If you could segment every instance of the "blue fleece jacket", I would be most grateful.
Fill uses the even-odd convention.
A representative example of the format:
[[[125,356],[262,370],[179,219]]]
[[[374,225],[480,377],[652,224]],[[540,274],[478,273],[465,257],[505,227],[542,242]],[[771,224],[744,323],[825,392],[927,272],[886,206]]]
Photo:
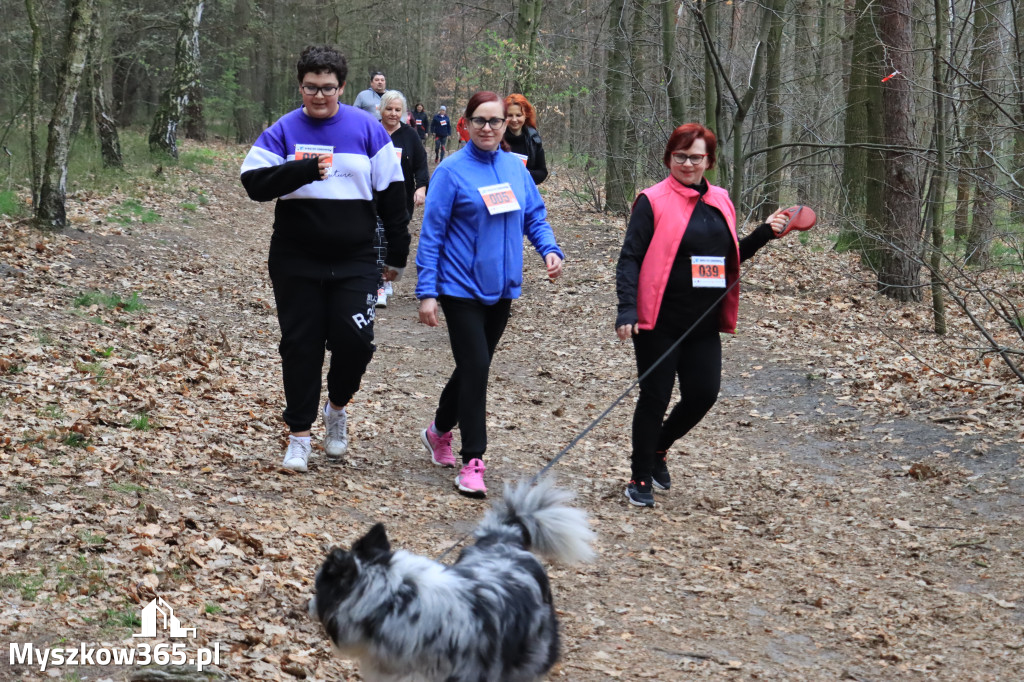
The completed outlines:
[[[416,298],[435,298],[441,295],[475,299],[490,305],[503,298],[517,298],[521,295],[524,234],[542,257],[554,253],[564,259],[547,219],[545,205],[529,173],[517,157],[505,151],[484,152],[470,142],[442,162],[432,176],[425,206],[416,258],[417,278]],[[518,210],[490,216],[478,188],[508,182],[520,206]]]

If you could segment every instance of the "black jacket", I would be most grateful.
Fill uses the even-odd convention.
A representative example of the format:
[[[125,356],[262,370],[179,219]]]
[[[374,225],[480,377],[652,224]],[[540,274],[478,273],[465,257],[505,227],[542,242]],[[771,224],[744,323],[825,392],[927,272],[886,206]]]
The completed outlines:
[[[548,175],[543,147],[540,135],[535,128],[525,125],[520,135],[514,135],[507,128],[503,138],[508,144],[513,153],[521,154],[527,157],[526,167],[537,186],[541,184]]]
[[[401,149],[401,165],[405,182],[405,188],[408,214],[412,215],[414,207],[414,193],[418,188],[427,186],[429,181],[426,152],[415,129],[405,123],[401,123],[399,128],[391,135],[392,142],[396,149]]]

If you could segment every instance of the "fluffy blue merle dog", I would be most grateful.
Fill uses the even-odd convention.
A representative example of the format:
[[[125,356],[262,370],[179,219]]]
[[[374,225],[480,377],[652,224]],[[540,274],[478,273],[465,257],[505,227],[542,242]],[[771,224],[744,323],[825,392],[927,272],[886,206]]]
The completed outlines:
[[[383,525],[377,524],[348,551],[334,548],[315,577],[316,596],[309,603],[310,614],[320,622],[340,653],[359,660],[361,675],[369,682],[532,682],[542,679],[559,657],[558,626],[548,578],[540,561],[530,552],[565,564],[593,559],[591,544],[594,536],[583,511],[567,506],[573,495],[544,481],[534,486],[523,483],[512,489],[506,486],[504,497],[489,510],[474,533],[475,544],[464,549],[452,567],[402,550],[392,551]]]

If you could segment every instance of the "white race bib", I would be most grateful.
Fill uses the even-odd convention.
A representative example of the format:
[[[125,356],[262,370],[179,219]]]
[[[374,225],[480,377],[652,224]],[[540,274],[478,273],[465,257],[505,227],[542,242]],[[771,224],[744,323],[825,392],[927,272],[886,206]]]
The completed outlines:
[[[521,208],[511,188],[509,183],[502,183],[478,188],[479,191],[490,215],[494,215],[519,210]]]
[[[725,257],[691,256],[692,284],[693,288],[725,288]]]
[[[333,163],[333,146],[327,145],[303,144],[296,144],[295,149],[294,160],[301,160],[316,156],[326,156],[329,162]]]
[[[517,158],[521,160],[525,167],[525,164],[526,166],[528,160],[528,156],[522,154],[514,153],[513,151],[513,155]]]

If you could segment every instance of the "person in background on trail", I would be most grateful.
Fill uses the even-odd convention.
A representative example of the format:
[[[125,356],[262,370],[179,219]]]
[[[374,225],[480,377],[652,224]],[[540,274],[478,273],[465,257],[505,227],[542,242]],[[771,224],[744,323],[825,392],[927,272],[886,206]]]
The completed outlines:
[[[380,101],[382,96],[386,90],[386,79],[384,73],[380,71],[376,71],[371,74],[370,87],[358,93],[353,105],[354,106],[374,115],[378,121],[381,119],[380,107]]]
[[[420,206],[424,204],[429,177],[426,152],[414,130],[402,121],[405,112],[406,102],[404,97],[399,91],[389,90],[381,97],[381,122],[390,136],[401,164],[405,184],[407,213],[412,216],[415,206]],[[377,307],[386,307],[388,297],[393,295],[392,281],[382,281],[378,289]]]
[[[544,181],[548,175],[542,141],[537,129],[536,113],[533,107],[523,95],[515,93],[505,97],[505,103],[508,113],[507,127],[504,138],[512,153],[522,160],[537,186]]]
[[[689,330],[689,334],[641,384],[632,422],[631,479],[624,493],[632,505],[654,507],[653,490],[668,491],[671,482],[667,464],[667,449],[696,426],[716,402],[720,386],[722,359],[719,332],[735,333],[739,296],[738,284],[717,302],[740,275],[740,265],[784,230],[788,218],[780,210],[742,239],[737,238],[735,209],[725,189],[707,183],[703,172],[715,166],[717,141],[713,132],[700,124],[688,123],[677,127],[670,137],[662,158],[670,177],[642,191],[634,203],[616,270],[618,310],[615,326],[619,340],[633,339],[638,375],[642,375]],[[682,397],[665,420],[676,377]]]
[[[421,144],[425,147],[425,139],[428,131],[429,121],[429,117],[422,103],[417,103],[410,115],[412,119],[409,125],[413,127],[419,137]]]
[[[447,138],[451,133],[451,129],[450,120],[446,114],[446,106],[441,105],[438,113],[433,118],[431,124],[431,132],[435,135],[434,152],[434,162],[437,163],[444,158],[446,151]]]
[[[485,496],[486,402],[489,367],[510,315],[512,299],[520,297],[523,272],[523,238],[524,234],[543,259],[550,279],[560,276],[564,257],[555,239],[541,196],[521,162],[501,148],[506,116],[503,100],[494,92],[482,91],[471,96],[464,114],[469,122],[470,142],[435,169],[426,203],[416,258],[418,277],[416,296],[420,300],[419,321],[431,327],[437,326],[439,304],[446,319],[455,368],[442,392],[433,423],[419,434],[435,465],[453,467],[452,430],[459,425],[462,437],[461,454],[462,467],[454,482],[460,492],[473,496]]]
[[[286,404],[283,417],[291,432],[282,467],[301,472],[306,471],[311,450],[310,431],[319,407],[325,348],[332,350],[327,378],[328,398],[322,409],[326,431],[324,447],[329,456],[339,456],[347,450],[347,404],[356,392],[373,353],[373,320],[378,276],[373,238],[378,219],[383,223],[390,246],[386,279],[398,279],[407,261],[410,241],[402,170],[389,135],[372,115],[337,101],[343,92],[348,68],[344,55],[329,46],[306,46],[296,65],[303,106],[283,116],[260,135],[241,165],[241,181],[251,199],[258,201],[277,200],[268,263],[281,331],[280,351]]]
[[[456,128],[459,138],[459,147],[461,148],[465,143],[469,141],[470,137],[469,131],[465,117],[460,117],[457,123]]]

